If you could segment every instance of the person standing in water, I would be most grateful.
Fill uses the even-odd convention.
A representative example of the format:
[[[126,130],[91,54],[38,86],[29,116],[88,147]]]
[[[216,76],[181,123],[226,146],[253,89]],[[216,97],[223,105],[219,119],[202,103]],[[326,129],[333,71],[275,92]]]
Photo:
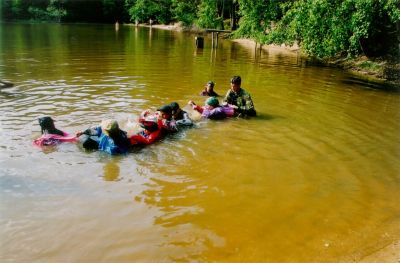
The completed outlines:
[[[224,99],[224,103],[232,105],[236,108],[235,111],[239,116],[256,116],[256,111],[253,102],[249,93],[241,87],[241,77],[239,76],[233,76],[231,80],[231,88],[228,90]]]
[[[211,80],[207,82],[205,86],[203,91],[199,94],[202,96],[217,97],[219,96],[214,90],[215,83]]]

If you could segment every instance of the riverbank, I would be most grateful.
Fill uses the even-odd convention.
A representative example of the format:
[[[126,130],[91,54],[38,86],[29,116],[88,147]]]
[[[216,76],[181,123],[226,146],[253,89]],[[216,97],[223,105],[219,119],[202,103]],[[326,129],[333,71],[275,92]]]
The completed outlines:
[[[364,56],[360,56],[355,58],[333,58],[326,60],[317,60],[321,63],[333,67],[337,67],[349,72],[366,81],[378,84],[379,87],[390,90],[400,91],[400,63],[390,59],[381,58],[371,59]],[[261,45],[261,48],[273,53],[282,53],[288,55],[297,55],[308,57],[302,53],[300,47],[297,45],[292,46],[280,45],[271,45]],[[243,46],[254,49],[258,44],[254,40],[248,39],[234,39],[231,41],[238,43]]]
[[[378,84],[378,86],[389,90],[400,91],[400,64],[398,59],[378,58],[371,59],[364,56],[358,56],[360,57],[351,58],[337,57],[324,60],[319,60],[320,63],[332,67],[337,67],[353,74],[359,78],[372,83]],[[297,45],[292,46],[280,45],[261,45],[253,40],[251,39],[232,39],[232,41],[246,47],[254,49],[256,45],[269,52],[278,53],[283,53],[287,55],[299,55],[307,57],[305,54],[301,53],[301,48]],[[179,23],[172,25],[152,25],[151,27],[166,30],[187,31],[197,33],[204,32],[200,29],[194,27],[190,28],[185,28]],[[150,27],[148,24],[140,24],[137,26],[146,27]]]
[[[391,87],[399,92],[400,88],[400,63],[393,58],[368,58],[365,56],[360,56],[353,58],[332,58],[323,62],[331,66],[339,67],[354,74],[359,76],[368,81],[375,82],[385,85],[390,88]]]

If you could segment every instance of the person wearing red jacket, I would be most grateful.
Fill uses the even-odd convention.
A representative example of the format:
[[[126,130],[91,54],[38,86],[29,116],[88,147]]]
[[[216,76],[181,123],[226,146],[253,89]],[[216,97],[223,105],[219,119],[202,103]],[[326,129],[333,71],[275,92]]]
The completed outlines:
[[[139,119],[140,126],[144,129],[143,130],[129,138],[131,145],[148,145],[152,144],[160,139],[162,136],[161,130],[162,124],[161,120],[158,120],[157,116],[151,115],[148,111],[144,111],[141,115]]]

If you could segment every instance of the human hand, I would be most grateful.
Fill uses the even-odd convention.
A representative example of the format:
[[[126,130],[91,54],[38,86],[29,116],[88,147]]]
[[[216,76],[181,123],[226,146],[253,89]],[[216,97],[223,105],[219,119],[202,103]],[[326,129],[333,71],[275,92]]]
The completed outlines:
[[[148,116],[148,115],[152,112],[148,109],[144,111],[140,114],[144,117]]]
[[[238,109],[238,106],[230,104],[229,105],[229,106],[235,109]]]

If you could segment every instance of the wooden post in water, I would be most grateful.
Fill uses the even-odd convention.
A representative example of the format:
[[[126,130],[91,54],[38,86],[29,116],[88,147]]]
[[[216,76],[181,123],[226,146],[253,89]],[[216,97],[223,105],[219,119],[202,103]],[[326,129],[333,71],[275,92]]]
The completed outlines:
[[[197,48],[203,48],[204,46],[204,38],[199,36],[196,36],[195,39],[195,43]]]
[[[226,30],[210,29],[205,29],[206,34],[211,32],[212,44],[212,48],[217,47],[218,45],[218,39],[219,33],[229,33],[232,31]],[[215,41],[214,39],[215,37]]]

